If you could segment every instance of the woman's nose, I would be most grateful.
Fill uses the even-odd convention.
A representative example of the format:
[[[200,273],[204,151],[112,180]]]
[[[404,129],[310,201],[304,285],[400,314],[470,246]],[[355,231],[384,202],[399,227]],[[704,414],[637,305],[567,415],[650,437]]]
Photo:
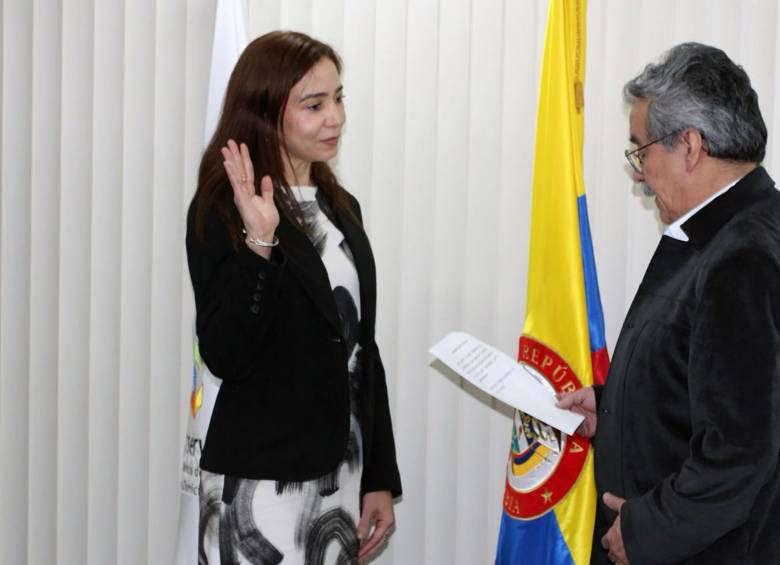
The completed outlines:
[[[325,124],[331,127],[336,126],[340,126],[344,123],[346,118],[344,109],[342,105],[333,103],[329,106],[328,111],[326,115],[326,120]]]

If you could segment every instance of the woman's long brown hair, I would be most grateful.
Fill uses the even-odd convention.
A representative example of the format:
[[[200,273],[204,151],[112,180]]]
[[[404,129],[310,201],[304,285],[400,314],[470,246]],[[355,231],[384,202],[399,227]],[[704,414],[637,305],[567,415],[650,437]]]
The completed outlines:
[[[223,158],[220,151],[229,139],[246,143],[253,163],[257,192],[261,177],[269,174],[274,186],[274,201],[280,212],[297,228],[305,231],[301,211],[286,179],[283,156],[287,149],[283,136],[283,118],[289,94],[294,85],[321,59],[326,58],[333,62],[340,74],[342,61],[331,47],[302,33],[285,31],[276,31],[261,36],[250,43],[239,58],[229,80],[222,113],[215,131],[203,155],[199,168],[198,183],[194,198],[196,235],[203,242],[207,212],[213,208],[225,223],[236,247],[241,240],[242,221],[233,201],[233,192],[223,166]],[[311,181],[322,191],[331,209],[343,211],[356,222],[345,192],[326,162],[313,162],[311,168]]]

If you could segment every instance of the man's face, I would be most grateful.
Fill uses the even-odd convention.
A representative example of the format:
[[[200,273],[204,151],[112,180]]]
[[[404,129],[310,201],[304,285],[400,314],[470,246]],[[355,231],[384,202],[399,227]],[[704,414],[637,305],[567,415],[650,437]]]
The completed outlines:
[[[633,172],[632,177],[634,181],[644,183],[652,192],[655,196],[655,203],[658,209],[661,221],[666,224],[670,224],[694,206],[687,203],[684,190],[679,182],[684,178],[685,166],[685,144],[678,141],[672,150],[668,148],[660,142],[655,143],[642,150],[642,173]],[[630,140],[639,147],[655,140],[649,136],[646,127],[646,119],[649,101],[640,99],[634,105],[630,113]]]

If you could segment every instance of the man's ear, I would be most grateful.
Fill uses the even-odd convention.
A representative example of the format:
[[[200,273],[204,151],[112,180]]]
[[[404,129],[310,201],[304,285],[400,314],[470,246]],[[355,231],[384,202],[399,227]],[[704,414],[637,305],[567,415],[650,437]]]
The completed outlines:
[[[694,128],[686,128],[681,134],[680,139],[686,149],[686,167],[689,171],[694,169],[701,161],[705,156],[707,152],[705,141],[700,131]]]

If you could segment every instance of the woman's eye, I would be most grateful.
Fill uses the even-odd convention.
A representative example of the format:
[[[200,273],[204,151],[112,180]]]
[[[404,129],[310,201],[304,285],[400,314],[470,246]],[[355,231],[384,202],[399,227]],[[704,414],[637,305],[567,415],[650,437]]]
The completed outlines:
[[[317,103],[307,106],[307,109],[312,111],[316,111],[317,110],[321,107],[321,103]]]
[[[344,94],[341,94],[336,97],[336,102],[340,104],[343,103],[345,96]]]

